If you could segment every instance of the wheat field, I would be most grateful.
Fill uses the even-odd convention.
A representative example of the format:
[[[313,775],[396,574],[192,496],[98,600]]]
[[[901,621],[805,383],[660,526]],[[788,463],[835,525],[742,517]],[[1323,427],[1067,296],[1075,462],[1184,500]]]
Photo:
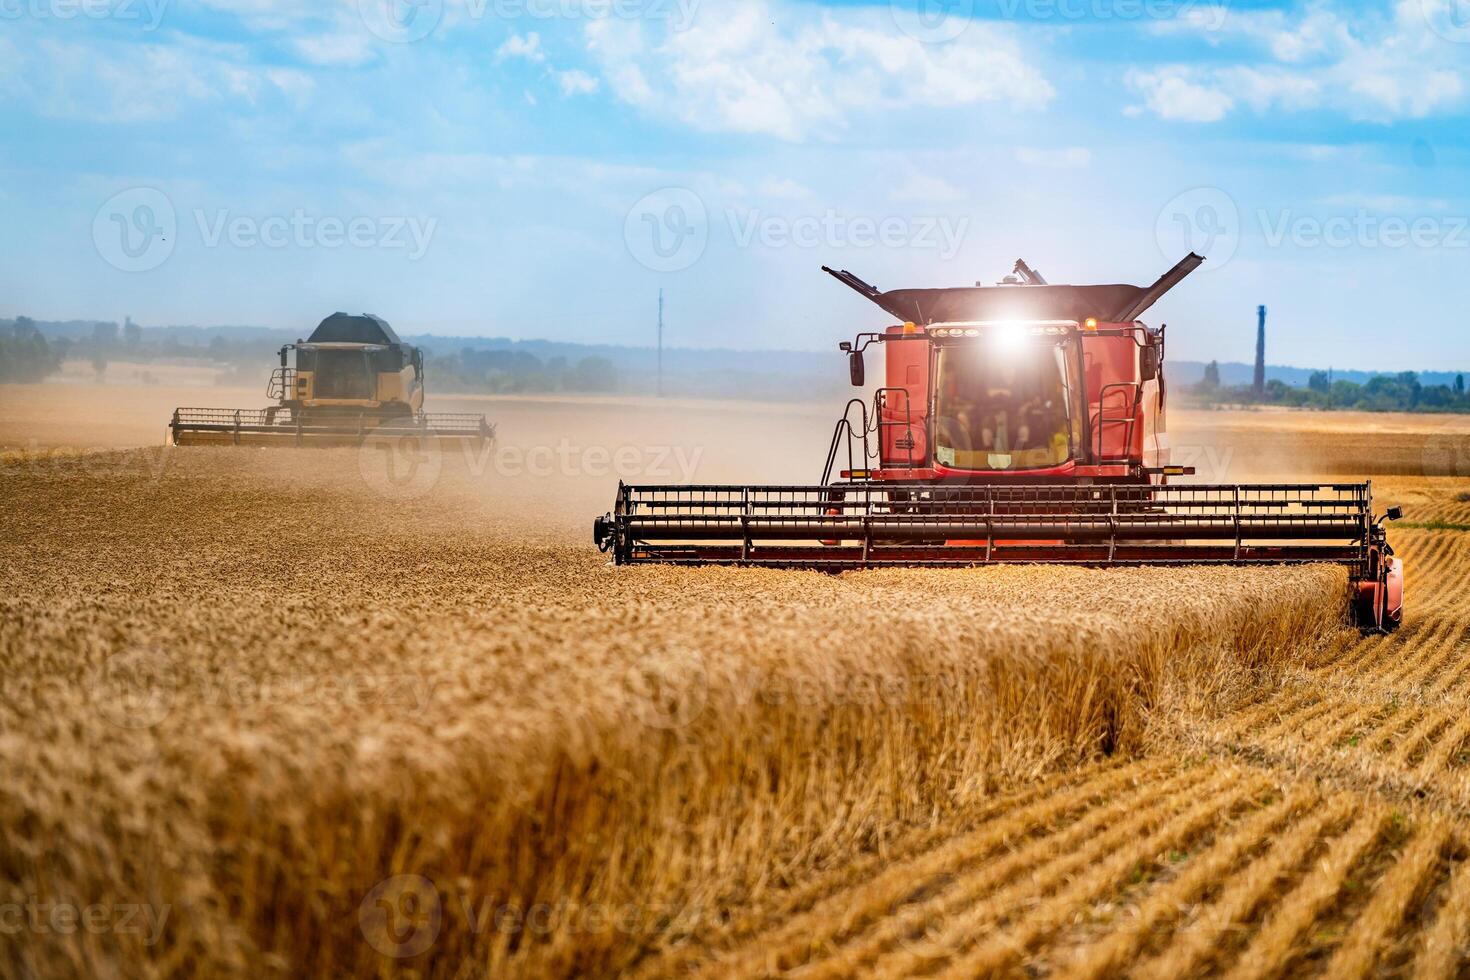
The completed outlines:
[[[1415,525],[1392,533],[1407,562],[1411,605],[1394,638],[1361,639],[1343,625],[1343,579],[1339,569],[887,570],[838,576],[732,569],[610,569],[586,540],[619,475],[636,475],[673,450],[706,450],[694,474],[730,480],[759,460],[772,436],[750,429],[738,409],[688,407],[680,416],[639,405],[500,404],[512,449],[552,445],[571,433],[582,471],[504,471],[448,457],[427,485],[387,483],[354,451],[104,449],[74,455],[0,434],[0,975],[1456,975],[1470,964],[1470,555],[1455,528],[1469,508],[1461,475],[1380,479],[1384,503],[1403,500]],[[586,472],[589,447],[640,449],[633,473]],[[33,909],[100,909],[95,929]],[[808,441],[828,420],[816,415],[777,440]],[[85,438],[50,416],[53,446]],[[1200,446],[1245,423],[1199,425]],[[804,473],[751,472],[750,479],[802,479]],[[114,418],[119,445],[141,440]]]

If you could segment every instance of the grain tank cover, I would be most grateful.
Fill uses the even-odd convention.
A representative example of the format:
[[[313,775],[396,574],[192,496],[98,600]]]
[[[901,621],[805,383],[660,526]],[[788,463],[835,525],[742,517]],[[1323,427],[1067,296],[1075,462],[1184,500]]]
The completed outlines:
[[[838,272],[824,266],[823,270],[903,322],[921,324],[1015,320],[1068,320],[1080,322],[1092,317],[1107,322],[1131,322],[1145,311],[1204,261],[1192,252],[1151,285],[1105,284],[1090,285],[1026,284],[945,288],[916,288],[881,291],[844,270]]]
[[[337,312],[324,319],[310,336],[307,343],[353,343],[373,345],[398,345],[402,342],[387,322],[376,316],[369,314],[352,315],[341,312]]]
[[[1132,305],[1147,290],[1143,287],[1120,284],[1107,285],[1009,285],[978,287],[898,289],[878,294],[872,301],[900,320],[924,325],[935,323],[1013,320],[1023,321],[1046,320],[1082,321],[1090,317],[1107,318],[1115,311]]]

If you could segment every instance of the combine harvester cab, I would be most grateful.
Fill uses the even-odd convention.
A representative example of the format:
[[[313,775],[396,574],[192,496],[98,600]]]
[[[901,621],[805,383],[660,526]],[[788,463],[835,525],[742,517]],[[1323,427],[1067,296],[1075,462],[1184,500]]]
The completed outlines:
[[[963,566],[1017,562],[1114,566],[1156,564],[1256,565],[1334,563],[1348,568],[1353,616],[1364,630],[1393,631],[1402,620],[1402,570],[1372,509],[1371,484],[1170,484],[1170,478],[1194,476],[1193,468],[1171,465],[1166,424],[1165,329],[1148,327],[1137,318],[1205,260],[1192,253],[1152,285],[1050,285],[1023,261],[1000,286],[880,291],[845,271],[826,271],[901,322],[842,344],[854,386],[866,386],[865,350],[876,343],[885,350],[885,378],[870,402],[853,398],[836,426],[820,482],[803,486],[620,486],[613,511],[594,522],[594,541],[618,563],[724,564],[838,571],[881,566]]]
[[[277,404],[261,409],[177,408],[169,426],[174,445],[356,446],[373,437],[468,441],[477,448],[494,439],[494,429],[481,414],[424,414],[424,371],[422,350],[402,342],[387,323],[376,316],[336,313],[321,322],[309,339],[281,347],[279,364],[268,383],[267,394]]]

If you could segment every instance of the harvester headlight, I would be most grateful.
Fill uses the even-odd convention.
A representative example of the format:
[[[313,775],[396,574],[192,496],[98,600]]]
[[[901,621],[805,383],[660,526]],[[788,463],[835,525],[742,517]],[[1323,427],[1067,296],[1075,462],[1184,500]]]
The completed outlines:
[[[1026,328],[1018,323],[1001,323],[992,328],[990,338],[993,345],[1002,353],[1011,353],[1015,351],[1026,342],[1027,336]]]
[[[969,337],[979,337],[979,331],[974,328],[968,328],[964,330],[964,336]]]

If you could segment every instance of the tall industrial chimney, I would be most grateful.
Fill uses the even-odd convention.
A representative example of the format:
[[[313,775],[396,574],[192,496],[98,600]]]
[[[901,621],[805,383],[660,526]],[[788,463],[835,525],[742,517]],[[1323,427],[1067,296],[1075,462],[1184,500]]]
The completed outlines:
[[[1265,339],[1267,307],[1261,304],[1258,308],[1258,328],[1253,383],[1253,391],[1257,398],[1263,397],[1265,386]]]

